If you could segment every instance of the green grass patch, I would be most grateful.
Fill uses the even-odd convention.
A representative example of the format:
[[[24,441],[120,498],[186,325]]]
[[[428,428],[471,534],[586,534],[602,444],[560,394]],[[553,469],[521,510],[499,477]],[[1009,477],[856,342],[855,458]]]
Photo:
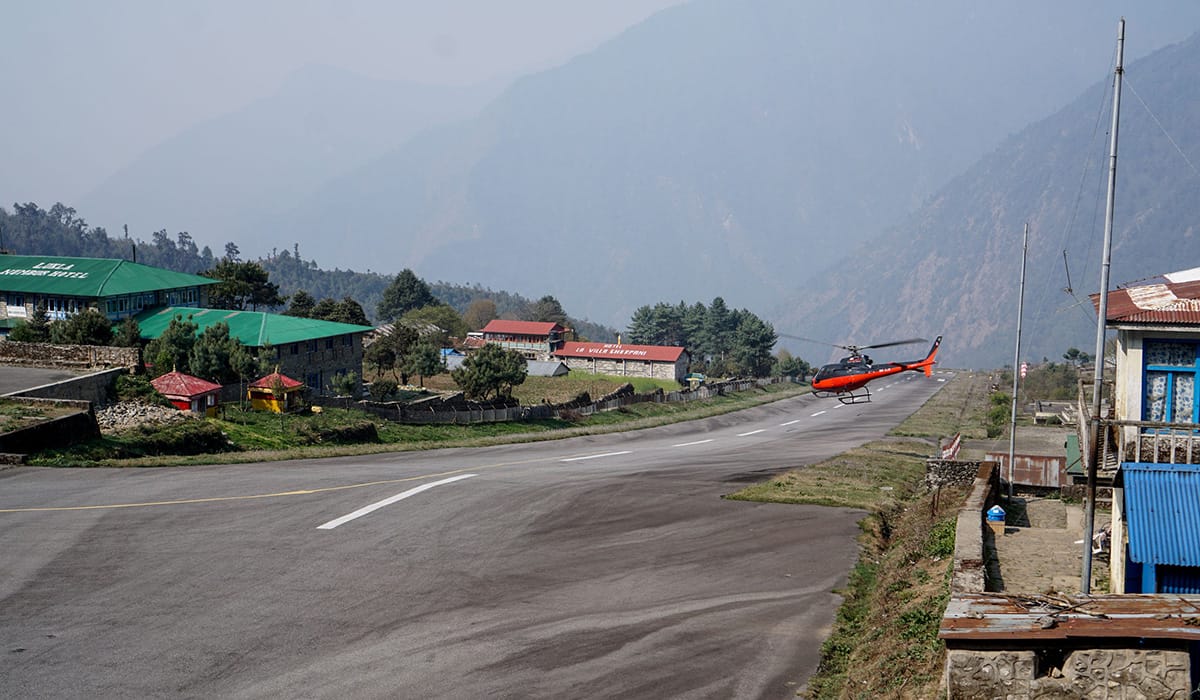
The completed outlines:
[[[225,406],[221,418],[190,421],[214,426],[228,444],[205,455],[182,449],[175,458],[155,448],[139,450],[136,445],[139,435],[111,437],[74,447],[30,456],[29,464],[48,466],[170,466],[209,463],[233,463],[328,457],[452,447],[478,447],[517,442],[525,442],[642,429],[730,412],[808,392],[809,388],[787,382],[687,403],[643,403],[613,411],[563,419],[459,425],[447,424],[418,425],[394,423],[357,409],[323,408],[320,413],[275,414],[268,412],[244,411],[235,405]],[[359,436],[347,444],[350,434]]]

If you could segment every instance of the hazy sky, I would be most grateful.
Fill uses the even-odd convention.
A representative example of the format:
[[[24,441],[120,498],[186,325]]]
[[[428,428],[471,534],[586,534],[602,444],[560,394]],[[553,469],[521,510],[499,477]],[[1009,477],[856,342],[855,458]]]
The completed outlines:
[[[554,65],[593,48],[655,12],[684,0],[344,0],[324,2],[301,0],[163,0],[46,0],[9,4],[0,27],[0,78],[6,97],[0,125],[0,207],[33,200],[47,209],[57,200],[68,204],[147,148],[197,122],[223,114],[272,92],[290,72],[309,64],[336,65],[371,77],[441,84],[466,84],[513,76]]]

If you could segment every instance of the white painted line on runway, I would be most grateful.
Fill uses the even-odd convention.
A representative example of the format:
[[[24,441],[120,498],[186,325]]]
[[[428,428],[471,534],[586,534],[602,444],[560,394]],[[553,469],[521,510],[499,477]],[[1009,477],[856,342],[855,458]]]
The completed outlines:
[[[779,425],[781,426],[779,427],[783,427],[791,425],[800,422],[800,419],[794,419],[796,420],[789,421]]]
[[[766,431],[763,429],[759,429],[736,435],[739,437],[749,436]]]
[[[845,404],[840,403],[832,407],[835,409],[843,407]]]
[[[345,523],[361,517],[381,508],[435,487],[476,476],[476,474],[464,474],[433,482],[430,482],[393,496],[361,508],[353,512],[322,524],[316,529],[333,529]]]
[[[714,441],[711,439],[706,439],[697,441],[678,444],[672,445],[672,447],[680,447],[691,446],[708,443]]]
[[[810,417],[815,417],[823,414],[827,412],[826,410],[822,410],[812,414],[811,415]]]
[[[603,453],[599,454],[576,457],[560,459],[561,462],[568,462],[581,461],[605,457],[628,454],[632,451],[619,451],[617,452]]]

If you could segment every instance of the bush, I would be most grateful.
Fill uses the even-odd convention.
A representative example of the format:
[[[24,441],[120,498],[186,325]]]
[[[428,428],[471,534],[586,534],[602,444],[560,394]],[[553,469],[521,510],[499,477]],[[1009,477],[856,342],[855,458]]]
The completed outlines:
[[[154,388],[148,376],[144,374],[122,374],[117,377],[115,384],[115,395],[118,402],[138,402],[153,405],[171,406],[170,402]]]
[[[369,394],[374,401],[384,401],[395,396],[398,388],[398,383],[391,379],[380,378],[370,383],[368,390]]]
[[[118,457],[131,457],[151,455],[192,455],[236,450],[219,427],[212,423],[201,420],[186,420],[163,426],[141,426],[123,438],[123,446]]]

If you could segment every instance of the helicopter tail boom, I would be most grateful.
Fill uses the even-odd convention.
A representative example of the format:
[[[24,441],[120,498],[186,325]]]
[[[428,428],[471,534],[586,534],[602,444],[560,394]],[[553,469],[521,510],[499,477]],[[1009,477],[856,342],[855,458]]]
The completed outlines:
[[[942,336],[938,336],[934,342],[926,358],[918,362],[910,364],[905,368],[910,370],[921,369],[927,377],[932,376],[932,365],[936,363],[934,361],[939,349]]]

